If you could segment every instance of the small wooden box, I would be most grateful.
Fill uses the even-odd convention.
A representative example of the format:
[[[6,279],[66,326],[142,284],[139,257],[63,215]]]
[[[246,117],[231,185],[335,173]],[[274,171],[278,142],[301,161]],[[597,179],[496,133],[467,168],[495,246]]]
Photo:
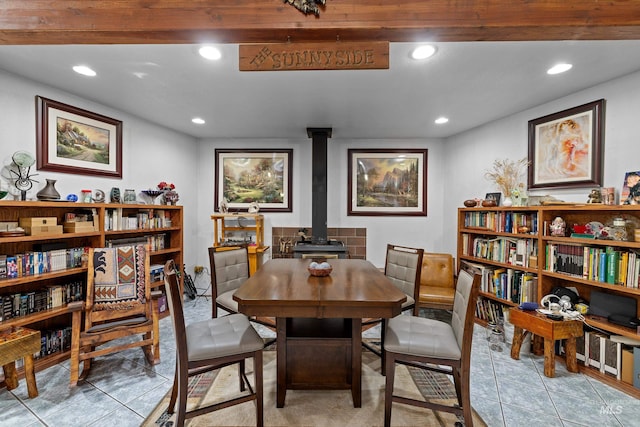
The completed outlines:
[[[27,235],[31,235],[31,236],[51,234],[52,235],[59,234],[63,234],[63,225],[47,225],[45,226],[23,226]]]
[[[90,232],[97,231],[95,227],[94,222],[86,221],[79,221],[77,222],[67,222],[63,223],[63,228],[65,233],[75,233]]]
[[[29,218],[20,218],[19,221],[20,227],[26,227],[47,226],[57,226],[57,217],[31,217]]]

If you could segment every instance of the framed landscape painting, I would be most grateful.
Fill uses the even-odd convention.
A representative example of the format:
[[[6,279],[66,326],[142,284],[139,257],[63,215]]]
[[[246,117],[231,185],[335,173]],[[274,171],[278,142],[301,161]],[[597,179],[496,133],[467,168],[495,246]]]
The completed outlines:
[[[260,212],[292,212],[292,165],[293,149],[254,149],[246,150],[224,149],[215,149],[215,195],[216,207],[226,204],[226,208],[230,211],[248,211],[250,205],[257,203]]]
[[[604,99],[596,101],[529,121],[529,159],[528,188],[599,186],[602,182],[602,171],[604,128]]]
[[[395,150],[379,149],[362,150],[358,149],[348,149],[348,215],[373,215],[427,216],[427,149],[399,149]]]
[[[36,144],[37,169],[42,170],[67,173],[115,177],[122,178],[122,122],[118,120],[42,97],[36,96],[37,109]]]

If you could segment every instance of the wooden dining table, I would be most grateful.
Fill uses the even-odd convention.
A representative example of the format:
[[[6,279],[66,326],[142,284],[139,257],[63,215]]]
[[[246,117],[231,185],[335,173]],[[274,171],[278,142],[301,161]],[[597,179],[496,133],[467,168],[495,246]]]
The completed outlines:
[[[277,398],[275,406],[283,408],[287,389],[296,390],[320,389],[325,390],[351,389],[354,407],[361,407],[362,318],[390,318],[400,314],[402,304],[407,298],[384,274],[368,261],[353,259],[329,259],[333,270],[330,275],[323,277],[311,276],[307,269],[311,259],[273,259],[268,261],[236,291],[234,298],[238,303],[239,311],[249,316],[276,317]]]

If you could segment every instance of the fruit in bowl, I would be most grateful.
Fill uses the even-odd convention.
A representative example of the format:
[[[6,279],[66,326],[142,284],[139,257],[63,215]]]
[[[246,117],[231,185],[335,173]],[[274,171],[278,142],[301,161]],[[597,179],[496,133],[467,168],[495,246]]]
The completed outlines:
[[[319,263],[314,261],[309,264],[308,269],[309,273],[313,276],[317,276],[321,277],[324,276],[328,276],[332,271],[332,266],[327,262],[323,262]]]

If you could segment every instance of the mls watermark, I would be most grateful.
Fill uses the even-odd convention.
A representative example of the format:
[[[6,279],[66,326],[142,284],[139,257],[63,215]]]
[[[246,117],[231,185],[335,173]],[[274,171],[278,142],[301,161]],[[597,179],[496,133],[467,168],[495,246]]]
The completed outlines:
[[[623,413],[623,405],[604,405],[602,406],[601,406],[599,411],[600,415],[619,415]]]
[[[632,406],[636,406],[640,403],[634,399],[625,400],[627,399],[617,399],[602,405],[599,410],[599,415],[621,415],[626,410],[628,411]]]

